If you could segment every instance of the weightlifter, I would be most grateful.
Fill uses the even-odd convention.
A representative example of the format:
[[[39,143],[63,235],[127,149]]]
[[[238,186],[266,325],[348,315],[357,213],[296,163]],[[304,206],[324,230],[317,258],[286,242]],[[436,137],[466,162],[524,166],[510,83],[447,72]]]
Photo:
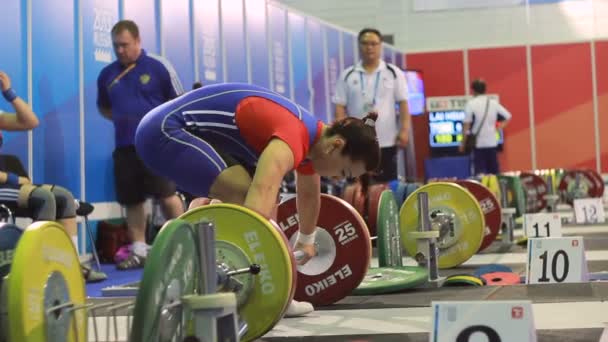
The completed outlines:
[[[209,197],[221,201],[245,206],[270,219],[274,218],[281,181],[288,172],[295,168],[297,176],[296,183],[300,230],[294,248],[305,252],[306,256],[300,263],[306,263],[314,254],[315,229],[320,209],[320,177],[358,177],[377,168],[380,158],[380,151],[374,127],[377,114],[371,113],[362,119],[348,117],[329,126],[318,120],[310,113],[290,100],[265,88],[247,84],[225,83],[202,87],[157,107],[148,113],[139,124],[135,138],[137,152],[145,164],[154,172],[175,182],[178,187],[198,197]],[[309,303],[293,301],[286,312],[288,316],[302,315],[314,310]]]

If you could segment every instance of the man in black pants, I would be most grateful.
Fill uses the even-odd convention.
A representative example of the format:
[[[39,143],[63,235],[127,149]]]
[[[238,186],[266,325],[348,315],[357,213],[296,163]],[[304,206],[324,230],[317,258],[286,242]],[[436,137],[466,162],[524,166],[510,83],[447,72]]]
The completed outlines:
[[[168,61],[161,57],[146,53],[142,48],[137,25],[128,19],[116,23],[112,30],[112,39],[117,60],[104,68],[98,78],[98,94],[97,105],[102,115],[113,122],[115,129],[116,148],[113,154],[117,201],[126,208],[126,219],[132,244],[126,258],[118,263],[118,269],[127,269],[143,267],[149,247],[146,243],[146,220],[144,205],[147,195],[159,199],[164,216],[169,219],[174,218],[182,214],[184,210],[182,202],[176,195],[176,188],[173,183],[150,172],[137,155],[133,142],[136,129],[143,116],[152,109],[182,94],[183,89],[175,71]]]
[[[511,119],[511,113],[497,101],[489,98],[486,94],[486,84],[482,79],[477,79],[472,82],[471,87],[474,97],[467,104],[465,108],[465,116],[463,128],[463,132],[470,132],[476,136],[476,145],[473,151],[474,170],[473,174],[477,175],[482,174],[499,174],[499,167],[497,155],[497,130],[504,128]],[[467,136],[465,133],[462,143],[459,148],[461,152],[465,151]]]

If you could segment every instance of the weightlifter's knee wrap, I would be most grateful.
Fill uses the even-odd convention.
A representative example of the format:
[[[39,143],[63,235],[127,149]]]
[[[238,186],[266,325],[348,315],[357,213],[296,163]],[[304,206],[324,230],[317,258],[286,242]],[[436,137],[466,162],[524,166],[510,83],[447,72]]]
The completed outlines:
[[[19,195],[18,206],[30,209],[32,213],[32,219],[35,221],[56,221],[56,206],[55,197],[48,186],[39,186],[30,184],[22,185]]]
[[[56,207],[56,215],[57,219],[73,218],[76,217],[76,205],[72,193],[68,190],[60,186],[51,186],[51,191],[55,197]]]

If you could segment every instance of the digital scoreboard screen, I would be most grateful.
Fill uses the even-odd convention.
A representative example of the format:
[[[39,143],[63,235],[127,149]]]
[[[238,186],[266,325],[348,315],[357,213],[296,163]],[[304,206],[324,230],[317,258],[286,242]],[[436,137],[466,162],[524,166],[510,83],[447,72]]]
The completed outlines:
[[[429,112],[429,129],[430,133],[429,140],[431,148],[442,148],[457,147],[461,144],[463,137],[463,121],[465,117],[465,110],[451,110],[449,111],[443,111]],[[499,145],[503,144],[503,134],[502,130],[498,130],[496,138]]]

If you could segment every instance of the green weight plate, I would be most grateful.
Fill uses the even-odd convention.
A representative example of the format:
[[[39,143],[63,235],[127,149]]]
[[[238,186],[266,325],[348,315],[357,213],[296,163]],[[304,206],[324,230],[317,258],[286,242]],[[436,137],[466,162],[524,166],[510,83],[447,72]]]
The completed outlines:
[[[78,256],[71,240],[61,225],[54,222],[40,221],[32,224],[24,231],[15,251],[7,290],[8,308],[9,341],[30,341],[34,342],[51,341],[85,341],[87,334],[87,326],[85,310],[71,311],[70,307],[57,308],[53,315],[47,316],[46,311],[59,305],[71,303],[76,307],[82,307],[85,303],[85,288]]]
[[[390,267],[370,268],[366,276],[357,288],[353,291],[352,295],[372,295],[392,293],[414,288],[427,282],[428,276],[428,272],[426,268],[422,267],[416,267],[402,266],[400,267]]]
[[[431,219],[432,230],[440,230],[440,236],[437,242],[438,252],[438,266],[443,269],[457,266],[466,261],[478,251],[484,236],[485,222],[483,212],[478,202],[471,193],[459,185],[452,183],[437,182],[424,185],[415,191],[405,202],[400,211],[401,240],[406,251],[414,258],[417,253],[417,241],[408,233],[418,231],[418,193],[427,192],[429,201],[429,215],[437,217]],[[438,220],[439,214],[453,217],[453,229],[449,224],[439,227]]]
[[[378,260],[380,267],[397,267],[402,266],[402,257],[399,221],[399,209],[394,196],[390,190],[386,190],[381,193],[378,207],[377,224],[377,238]]]
[[[172,341],[177,332],[179,323],[189,321],[191,315],[183,310],[173,310],[165,311],[165,306],[180,300],[182,296],[189,295],[195,293],[195,276],[199,268],[195,233],[191,225],[184,220],[176,219],[166,223],[157,236],[147,258],[142,278],[135,302],[134,315],[130,341],[138,342],[157,341]]]
[[[239,316],[247,322],[248,330],[242,340],[251,341],[263,335],[273,327],[281,318],[294,294],[296,272],[292,269],[295,263],[293,255],[281,231],[268,220],[251,210],[240,206],[229,204],[214,204],[192,209],[179,217],[193,224],[205,220],[214,222],[216,230],[216,242],[225,242],[238,247],[251,262],[260,265],[261,271],[253,277],[254,283],[247,298],[237,295],[240,303]],[[232,261],[240,258],[227,258]]]
[[[516,216],[518,217],[523,215],[526,211],[526,199],[522,184],[518,174],[510,174],[508,175],[504,174],[497,176],[499,181],[502,180],[506,180],[507,184],[507,197],[508,207],[516,209]],[[499,201],[500,203],[500,197],[498,197]]]

